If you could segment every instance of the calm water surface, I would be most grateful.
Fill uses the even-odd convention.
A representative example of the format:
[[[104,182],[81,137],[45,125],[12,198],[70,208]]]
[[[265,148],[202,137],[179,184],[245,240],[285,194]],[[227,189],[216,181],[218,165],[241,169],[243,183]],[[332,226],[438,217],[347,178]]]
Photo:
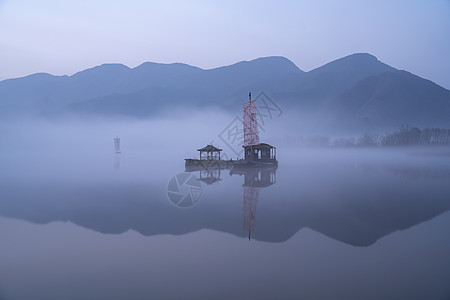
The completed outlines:
[[[278,151],[279,168],[240,172],[225,170],[185,172],[182,152],[150,154],[145,151],[128,152],[118,155],[92,151],[67,152],[63,155],[19,153],[3,154],[0,179],[0,299],[345,299],[450,299],[450,148],[406,149],[319,150],[292,148]]]

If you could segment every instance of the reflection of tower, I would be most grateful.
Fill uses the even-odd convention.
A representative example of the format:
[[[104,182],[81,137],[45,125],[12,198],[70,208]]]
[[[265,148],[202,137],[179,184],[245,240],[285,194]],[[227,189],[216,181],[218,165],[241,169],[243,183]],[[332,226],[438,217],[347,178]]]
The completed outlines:
[[[256,118],[256,112],[255,103],[251,101],[251,93],[249,93],[249,103],[245,103],[243,106],[243,118],[244,140],[244,146],[254,145],[259,144],[259,136]]]
[[[251,232],[255,230],[255,224],[257,204],[259,196],[260,189],[271,185],[276,183],[276,166],[270,166],[272,167],[258,168],[240,168],[236,170],[234,169],[230,171],[231,175],[237,174],[244,175],[244,182],[243,186],[244,190],[243,217],[243,228],[247,230],[249,234],[249,241],[251,237]]]
[[[249,235],[248,237],[250,241],[251,233],[255,228],[255,223],[257,203],[259,195],[259,189],[254,187],[244,186],[244,195],[243,218],[243,228],[248,230]]]
[[[115,154],[116,153],[121,153],[120,146],[120,139],[117,135],[114,139]]]

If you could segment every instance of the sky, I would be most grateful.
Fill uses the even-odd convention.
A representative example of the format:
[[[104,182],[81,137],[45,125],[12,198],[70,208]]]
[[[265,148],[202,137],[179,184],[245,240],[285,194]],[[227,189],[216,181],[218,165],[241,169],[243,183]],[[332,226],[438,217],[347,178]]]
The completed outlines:
[[[331,61],[353,53],[366,52],[375,55],[380,60],[396,68],[406,70],[450,89],[450,0],[297,0],[259,1],[170,0],[164,1],[130,0],[125,1],[111,0],[0,0],[0,80],[42,72],[58,75],[70,75],[82,70],[105,63],[122,63],[132,68],[146,61],[166,63],[181,62],[207,69],[266,56],[280,55],[288,58],[305,72]]]

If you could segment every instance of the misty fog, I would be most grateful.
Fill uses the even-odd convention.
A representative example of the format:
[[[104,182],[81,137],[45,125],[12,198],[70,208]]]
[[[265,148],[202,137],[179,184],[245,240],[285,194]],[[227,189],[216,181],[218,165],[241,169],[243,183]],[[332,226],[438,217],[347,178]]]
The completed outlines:
[[[0,1],[0,300],[161,299],[254,299],[435,300],[450,299],[450,85],[449,16],[450,1],[209,1]]]
[[[2,146],[0,151],[3,168],[0,174],[4,180],[59,180],[76,179],[85,181],[98,180],[115,173],[110,173],[114,166],[114,147],[113,140],[117,135],[121,140],[121,172],[126,172],[135,179],[145,174],[157,170],[162,175],[184,170],[184,158],[198,158],[198,149],[210,143],[223,149],[222,159],[242,159],[242,116],[224,111],[216,107],[196,110],[182,109],[174,110],[170,114],[148,119],[80,118],[58,119],[34,118],[0,122],[0,135]],[[314,160],[333,163],[365,161],[372,164],[380,163],[384,164],[404,162],[410,165],[419,164],[426,158],[433,164],[446,166],[450,151],[448,146],[381,147],[376,145],[369,147],[333,147],[333,141],[350,137],[356,140],[362,135],[326,135],[316,130],[313,124],[308,119],[299,117],[296,111],[284,110],[280,114],[265,118],[259,128],[260,140],[276,146],[280,166]],[[317,142],[326,138],[326,145]]]
[[[442,268],[443,255],[435,255],[432,249],[424,250],[412,248],[417,235],[415,228],[435,233],[435,238],[429,242],[435,245],[443,235],[442,226],[437,228],[424,225],[434,219],[446,221],[449,209],[450,148],[445,146],[383,147],[334,147],[305,142],[308,137],[317,137],[314,129],[288,110],[266,121],[260,128],[260,139],[277,147],[278,168],[267,170],[274,182],[259,189],[250,202],[254,210],[250,217],[250,225],[246,224],[248,199],[245,198],[247,177],[263,179],[266,172],[235,174],[228,169],[204,173],[199,171],[185,173],[184,158],[198,158],[198,149],[210,143],[223,149],[222,159],[241,159],[239,139],[233,143],[233,128],[239,125],[239,116],[215,108],[200,110],[178,110],[169,115],[146,120],[101,118],[79,118],[52,120],[41,118],[1,122],[0,221],[2,234],[22,239],[21,244],[36,248],[33,256],[18,256],[29,262],[19,268],[1,268],[0,276],[8,278],[9,288],[3,291],[12,298],[26,298],[37,293],[43,299],[55,296],[70,299],[85,298],[87,293],[65,287],[46,292],[48,285],[42,281],[26,290],[10,288],[29,282],[33,276],[42,277],[51,282],[59,282],[64,269],[70,269],[69,281],[89,286],[82,274],[85,269],[75,261],[82,259],[95,269],[102,285],[118,280],[109,270],[110,265],[124,273],[132,265],[133,273],[124,281],[135,290],[158,297],[159,288],[170,289],[167,283],[173,277],[186,283],[169,293],[176,299],[186,291],[195,295],[210,294],[195,287],[195,277],[185,278],[183,263],[173,261],[174,255],[167,247],[180,247],[189,252],[189,261],[197,262],[196,273],[210,284],[215,284],[204,261],[205,257],[223,257],[213,265],[224,272],[224,276],[231,276],[234,270],[241,270],[238,281],[250,275],[249,285],[264,280],[262,273],[254,272],[257,268],[281,268],[288,278],[301,277],[308,278],[310,272],[332,273],[338,271],[351,279],[376,267],[375,256],[389,262],[393,267],[373,275],[373,280],[390,279],[382,283],[386,297],[390,297],[391,269],[400,269],[397,261],[405,250],[412,254],[405,263],[416,264],[415,258],[426,253],[430,258],[426,267],[404,270],[417,277],[415,287],[403,295],[411,299],[422,294],[431,283],[429,274],[438,276],[446,272]],[[197,203],[185,208],[174,205],[169,198],[170,182],[180,174],[187,174],[197,181],[201,191]],[[300,286],[304,295],[313,293],[306,280],[302,283],[271,276],[271,281],[286,286],[281,290],[247,289],[236,282],[237,292],[263,298],[274,293],[297,294]],[[361,268],[356,272],[322,262],[324,248],[340,254],[343,264],[356,264],[355,257],[365,257]],[[364,289],[335,289],[335,279],[325,277],[322,282],[327,288],[321,296],[337,295],[353,298]],[[13,243],[4,249],[0,263],[5,266],[22,247]],[[125,290],[113,287],[110,292],[98,290],[93,285],[92,289],[111,299],[119,299]],[[140,278],[151,276],[153,268],[159,269],[159,279],[143,283]],[[113,139],[120,136],[121,154],[114,153]],[[50,274],[42,276],[33,264],[49,270]],[[445,294],[445,285],[436,285],[436,293]],[[229,251],[244,255],[248,260],[236,259]],[[249,249],[257,250],[259,260],[253,260]],[[45,245],[33,241],[36,236],[47,241]],[[199,181],[203,176],[212,176],[214,181]],[[272,262],[262,258],[268,256],[280,257]],[[49,257],[61,257],[43,266]],[[173,269],[178,275],[166,272],[165,268]],[[96,251],[86,250],[82,247],[96,247]],[[209,244],[214,253],[202,247]],[[340,282],[345,286],[350,282],[344,279]],[[288,265],[283,257],[291,257]],[[100,240],[96,234],[106,235]]]

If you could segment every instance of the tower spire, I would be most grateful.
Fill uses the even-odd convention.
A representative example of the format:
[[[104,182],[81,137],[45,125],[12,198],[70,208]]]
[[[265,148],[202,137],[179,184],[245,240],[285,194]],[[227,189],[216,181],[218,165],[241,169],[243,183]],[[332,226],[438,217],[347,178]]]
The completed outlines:
[[[243,108],[243,120],[244,142],[244,146],[253,145],[259,144],[259,136],[256,117],[256,111],[255,102],[251,102],[251,92],[249,92],[249,103],[244,103]]]

